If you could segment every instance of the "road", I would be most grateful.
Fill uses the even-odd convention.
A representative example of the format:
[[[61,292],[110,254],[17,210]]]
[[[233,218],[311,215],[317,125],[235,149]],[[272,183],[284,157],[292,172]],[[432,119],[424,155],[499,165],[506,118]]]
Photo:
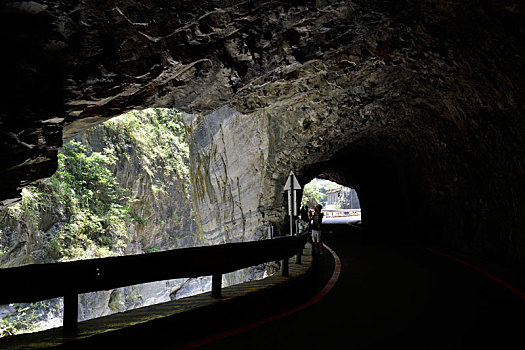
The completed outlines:
[[[357,223],[361,221],[361,215],[354,215],[356,216],[338,217],[332,217],[334,218],[327,217],[323,218],[323,223],[330,225],[335,224],[352,224]]]
[[[421,247],[395,245],[374,241],[366,237],[357,229],[348,225],[333,226],[325,236],[325,243],[334,250],[341,262],[341,273],[334,286],[322,300],[300,311],[233,336],[205,345],[201,349],[384,349],[392,348],[411,349],[523,349],[525,345],[523,336],[525,328],[525,299],[506,287],[474,269],[450,258]],[[316,283],[329,281],[335,265],[334,259],[329,253],[316,257]]]

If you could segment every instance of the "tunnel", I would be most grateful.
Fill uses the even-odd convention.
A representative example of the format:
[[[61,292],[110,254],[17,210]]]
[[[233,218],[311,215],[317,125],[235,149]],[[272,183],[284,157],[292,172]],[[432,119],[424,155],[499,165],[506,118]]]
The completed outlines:
[[[418,186],[415,180],[421,181],[414,172],[418,171],[415,164],[409,160],[400,152],[393,151],[379,144],[369,144],[365,145],[356,145],[335,155],[333,160],[312,166],[308,171],[317,173],[317,176],[336,182],[344,186],[354,188],[358,194],[362,210],[362,223],[392,239],[407,240],[414,240],[415,229],[418,225],[414,221],[422,214],[417,212],[421,204],[418,204]],[[431,224],[429,229],[433,228]]]
[[[202,232],[206,244],[258,240],[265,236],[269,224],[278,225],[284,220],[283,186],[290,171],[294,171],[303,185],[318,175],[359,191],[365,225],[386,238],[412,242],[429,242],[487,259],[521,271],[525,268],[525,152],[525,108],[525,11],[521,2],[491,1],[344,1],[332,0],[196,2],[136,1],[109,3],[86,1],[73,8],[68,1],[14,2],[1,4],[1,35],[5,53],[1,65],[4,91],[0,117],[0,202],[5,206],[18,202],[23,187],[50,176],[57,168],[57,153],[65,141],[87,128],[129,110],[160,106],[182,110],[190,139],[193,189]]]

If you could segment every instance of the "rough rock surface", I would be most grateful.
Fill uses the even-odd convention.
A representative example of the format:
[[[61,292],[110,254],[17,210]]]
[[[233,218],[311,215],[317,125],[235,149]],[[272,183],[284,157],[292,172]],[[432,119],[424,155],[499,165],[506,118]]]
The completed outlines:
[[[406,217],[404,234],[411,239],[427,239],[525,268],[524,158],[525,12],[521,2],[428,0],[380,1],[295,0],[291,1],[142,1],[85,1],[72,3],[64,1],[10,2],[2,5],[1,28],[3,47],[2,82],[10,88],[0,111],[1,129],[0,183],[4,204],[16,199],[21,185],[52,173],[62,134],[66,139],[87,125],[97,123],[132,107],[173,106],[195,116],[187,118],[193,130],[195,183],[206,236],[213,242],[261,237],[268,222],[279,222],[283,217],[282,186],[290,169],[294,169],[303,184],[318,174],[358,190],[364,217],[371,225],[388,222],[395,209]],[[228,234],[218,233],[216,225],[222,225]]]
[[[186,169],[188,163],[187,155],[177,145],[155,142],[157,147],[172,146],[171,152],[162,158],[155,154],[130,130],[134,127],[147,127],[150,116],[144,114],[132,120],[141,120],[141,123],[122,131],[127,127],[123,120],[90,128],[75,137],[75,141],[83,146],[87,154],[103,153],[106,148],[117,159],[110,170],[120,187],[130,191],[125,193],[131,198],[130,209],[134,218],[125,224],[125,236],[119,246],[112,246],[113,255],[127,255],[202,245],[202,239],[198,234],[192,212],[192,203],[188,189],[190,185],[186,170],[173,165],[177,161]],[[0,253],[0,268],[14,267],[31,263],[52,263],[65,256],[56,253],[46,245],[69,220],[68,212],[61,208],[64,202],[60,197],[51,199],[49,204],[37,196],[36,202],[40,201],[40,205],[12,208],[0,207]],[[51,190],[53,184],[32,190],[36,193],[40,191],[47,196],[60,196]],[[27,202],[31,203],[32,198],[26,198]],[[82,258],[96,257],[87,255]],[[172,157],[181,159],[164,159]],[[153,137],[151,132],[146,136]],[[38,210],[38,214],[31,212]]]
[[[160,159],[146,169],[145,163],[151,160],[152,154],[143,154],[148,151],[145,147],[131,147],[140,141],[132,138],[133,134],[122,132],[123,123],[116,122],[109,126],[105,124],[90,128],[75,137],[75,141],[82,143],[88,153],[101,152],[106,148],[110,148],[118,159],[112,170],[121,186],[131,189],[130,197],[134,198],[132,212],[143,219],[131,222],[126,229],[128,233],[126,244],[114,249],[115,254],[126,255],[201,245],[202,241],[196,231],[191,211],[191,201],[188,195],[188,182],[181,170],[169,167],[166,160]],[[13,216],[8,215],[9,208],[0,208],[0,269],[30,264],[54,263],[55,261],[47,245],[52,236],[56,235],[57,228],[64,225],[67,220],[63,210],[48,209],[39,215],[37,220],[29,213]],[[200,279],[180,279],[154,282],[110,290],[79,295],[79,320],[84,320],[176,299],[203,292],[211,288],[211,277]],[[33,317],[29,320],[37,330],[62,326],[63,301],[59,298],[32,305],[39,317]],[[0,305],[0,316],[8,318],[18,314],[18,309],[29,306],[29,304]],[[143,128],[147,123],[146,116],[142,114]],[[1,248],[9,247],[5,254]],[[178,156],[183,159],[183,154],[179,151]]]
[[[121,187],[132,190],[131,197],[135,199],[132,208],[133,213],[142,219],[129,228],[130,236],[130,243],[124,254],[138,254],[146,252],[197,246],[202,244],[202,240],[198,235],[192,212],[192,202],[188,195],[188,181],[179,169],[174,169],[169,162],[163,159],[155,159],[155,163],[148,166],[144,163],[151,162],[150,155],[144,153],[148,151],[136,145],[140,140],[129,141],[130,135],[119,131],[119,123],[109,127],[102,125],[87,130],[75,138],[84,144],[89,152],[102,152],[107,147],[111,148],[118,159],[114,169],[111,169]],[[183,154],[177,154],[182,158]]]

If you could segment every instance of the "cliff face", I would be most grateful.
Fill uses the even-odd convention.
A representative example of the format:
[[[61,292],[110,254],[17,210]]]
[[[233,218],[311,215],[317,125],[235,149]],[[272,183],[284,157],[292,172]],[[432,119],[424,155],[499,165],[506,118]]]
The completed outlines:
[[[516,57],[523,57],[523,26],[515,21],[523,16],[523,9],[518,6],[499,7],[496,3],[408,2],[399,6],[381,2],[317,2],[274,13],[266,17],[276,30],[268,38],[268,50],[257,51],[260,37],[248,36],[253,42],[244,41],[253,60],[246,74],[259,67],[257,57],[266,62],[282,57],[278,67],[250,79],[233,94],[228,106],[209,114],[185,118],[192,123],[192,162],[202,203],[198,209],[206,219],[205,236],[215,242],[225,239],[217,236],[216,227],[227,227],[227,237],[241,240],[247,230],[256,238],[263,237],[269,221],[277,225],[284,219],[283,185],[290,170],[294,170],[303,185],[318,175],[357,189],[363,210],[363,220],[391,237],[437,243],[525,268],[525,237],[519,233],[524,226],[522,209],[518,203],[525,195],[522,189],[523,149],[519,145],[524,136],[524,87],[523,83],[524,65]],[[402,229],[392,224],[402,216]]]
[[[191,194],[189,190],[190,180],[188,171],[189,163],[188,145],[184,128],[175,111],[157,110],[148,110],[143,112],[135,112],[136,117],[125,117],[110,121],[103,126],[93,127],[76,138],[88,147],[91,152],[101,152],[108,147],[117,158],[112,170],[119,184],[124,188],[131,190],[130,195],[133,199],[131,210],[136,220],[130,228],[130,244],[125,253],[131,254],[195,246],[203,244],[193,218]]]
[[[22,202],[16,206],[0,209],[0,268],[13,267],[33,263],[52,263],[58,260],[93,258],[114,255],[138,254],[193,246],[202,244],[193,218],[188,167],[188,147],[184,127],[177,112],[164,110],[149,110],[129,114],[89,129],[75,137],[74,142],[65,147],[59,170],[52,178],[25,190]],[[80,295],[79,319],[83,320],[142,306],[163,302],[208,290],[210,286],[210,278],[164,281]],[[7,305],[0,307],[3,322],[0,328],[0,335],[41,327],[60,326],[62,303],[59,299],[31,305]],[[113,183],[102,183],[106,190],[99,193],[105,203],[98,201],[93,206],[83,205],[78,201],[94,201],[89,192],[92,185],[102,176],[91,172],[107,170],[108,174],[103,179]],[[113,211],[114,220],[97,212],[100,205],[105,205],[103,211]],[[24,308],[33,309],[33,316],[21,316]],[[99,223],[104,229],[91,226],[85,231],[80,227]],[[86,187],[87,191],[80,193],[76,186]],[[117,194],[108,197],[105,192]],[[127,206],[127,210],[118,210]]]
[[[0,185],[4,204],[16,199],[20,188],[38,178],[50,176],[56,166],[56,153],[61,144],[61,131],[66,139],[86,127],[131,108],[153,106],[176,107],[185,112],[195,146],[192,151],[196,204],[204,224],[203,239],[207,242],[261,238],[269,221],[278,224],[284,216],[282,188],[287,174],[293,169],[304,185],[317,174],[358,190],[364,218],[371,225],[389,222],[394,204],[405,216],[408,229],[393,236],[436,242],[525,268],[525,217],[521,203],[525,201],[524,139],[525,49],[524,8],[520,2],[427,0],[381,1],[298,0],[294,1],[218,1],[182,2],[145,0],[107,3],[91,1],[72,4],[65,1],[16,2],[3,5],[1,15],[3,47],[11,54],[2,56],[3,82],[11,87],[0,112],[2,124]],[[216,225],[224,226],[229,233],[219,234]]]
[[[129,114],[90,129],[79,135],[66,147],[61,162],[61,167],[55,176],[28,190],[21,205],[2,209],[0,225],[2,232],[2,253],[8,248],[13,252],[4,254],[2,258],[8,266],[21,265],[23,261],[44,263],[53,261],[97,257],[101,254],[134,254],[193,246],[202,244],[193,219],[188,169],[189,157],[185,131],[177,112],[162,110],[149,110]]]

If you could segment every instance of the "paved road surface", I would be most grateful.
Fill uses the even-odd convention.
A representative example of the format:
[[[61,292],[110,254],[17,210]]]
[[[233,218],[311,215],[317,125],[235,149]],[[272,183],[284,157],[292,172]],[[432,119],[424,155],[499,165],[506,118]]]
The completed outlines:
[[[469,349],[525,349],[525,295],[519,295],[472,268],[447,257],[420,247],[387,244],[378,241],[355,225],[342,224],[329,226],[327,222],[327,233],[323,233],[326,244],[334,250],[340,260],[340,276],[324,298],[301,310],[226,338],[219,336],[262,319],[267,320],[286,310],[308,304],[311,297],[318,294],[332,277],[337,261],[329,254],[315,256],[311,273],[291,286],[258,294],[232,306],[221,304],[211,308],[198,308],[182,317],[173,319],[159,319],[146,324],[110,333],[67,348],[82,349],[177,349],[203,339],[220,339],[203,345],[199,349],[263,349],[267,350],[316,349]]]
[[[357,215],[353,216],[341,217],[337,217],[329,218],[331,217],[326,217],[323,219],[323,223],[328,224],[355,224],[361,221],[361,215]]]
[[[394,246],[365,239],[354,229],[342,225],[326,236],[326,242],[341,258],[341,275],[334,287],[324,299],[309,308],[278,320],[236,335],[205,345],[202,349],[428,349],[525,349],[525,300],[481,273],[444,256],[416,247]],[[317,257],[316,273],[321,275],[313,285],[329,278],[334,266],[333,258],[327,254]]]

